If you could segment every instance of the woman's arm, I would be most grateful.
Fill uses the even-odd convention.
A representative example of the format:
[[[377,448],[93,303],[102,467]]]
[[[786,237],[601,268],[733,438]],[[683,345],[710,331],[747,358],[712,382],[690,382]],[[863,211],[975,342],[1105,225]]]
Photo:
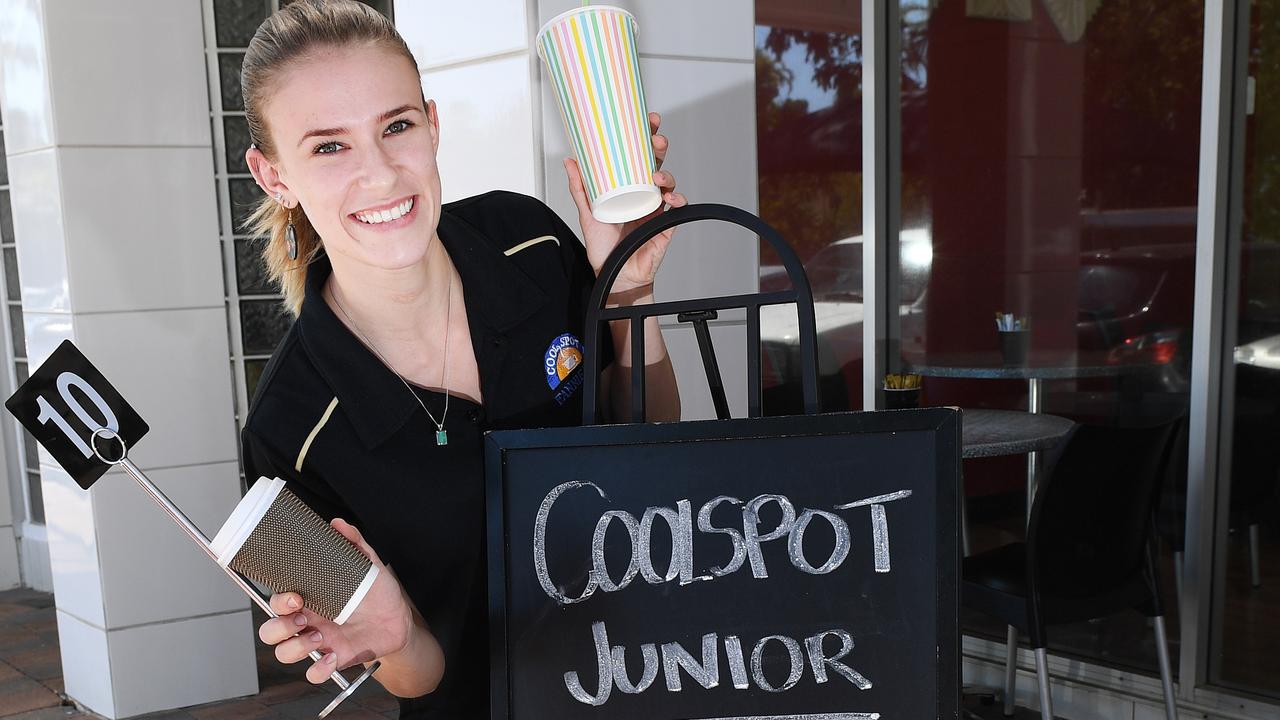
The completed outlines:
[[[380,571],[371,589],[351,618],[340,626],[302,607],[302,598],[296,593],[273,594],[269,604],[279,617],[267,620],[259,629],[259,636],[265,643],[276,646],[275,654],[282,663],[295,663],[308,658],[309,651],[319,650],[324,658],[306,670],[308,680],[321,685],[335,669],[380,659],[384,662],[374,676],[390,693],[403,697],[415,697],[435,690],[442,674],[444,662],[441,649],[390,567],[384,566],[377,554],[354,526],[335,516],[351,511],[317,479],[307,477],[279,459],[263,440],[246,428],[242,433],[242,454],[246,477],[279,477],[286,480],[286,486],[322,517],[331,518],[333,527],[361,550]]]
[[[648,316],[644,321],[645,395],[645,420],[662,422],[679,420],[681,413],[680,399],[674,371],[657,318]],[[631,383],[632,361],[631,325],[629,321],[612,321],[610,327],[614,351],[614,361],[602,378],[602,399],[607,399],[608,407],[607,417],[614,422],[629,422],[631,418]],[[611,307],[654,304],[652,284],[613,294],[608,297],[607,306]]]
[[[676,180],[670,172],[661,169],[669,148],[666,136],[658,134],[661,118],[658,113],[648,113],[656,167],[651,179],[660,188],[663,205],[645,217],[621,225],[598,222],[591,213],[591,206],[577,162],[567,157],[564,162],[570,193],[578,209],[588,261],[596,274],[622,239],[646,222],[661,215],[667,208],[687,205],[687,199],[675,190]],[[645,400],[646,420],[673,421],[680,419],[680,400],[674,373],[657,318],[648,316],[645,321]],[[672,228],[653,236],[632,254],[615,279],[608,302],[611,307],[653,303],[653,282],[674,232]],[[610,371],[602,376],[602,399],[608,398],[607,413],[613,421],[629,421],[631,406],[631,331],[629,321],[615,321],[610,323],[615,359]]]
[[[274,653],[280,662],[291,664],[307,659],[311,651],[318,651],[323,656],[306,670],[306,679],[314,684],[326,683],[332,671],[380,659],[383,666],[373,675],[389,692],[400,697],[415,697],[431,692],[438,686],[444,670],[443,653],[436,640],[389,567],[384,566],[356,528],[340,519],[334,519],[332,526],[365,554],[380,569],[373,585],[354,613],[342,626],[303,608],[301,597],[293,592],[273,595],[269,604],[278,617],[265,621],[259,629],[259,636],[265,643],[277,646]]]

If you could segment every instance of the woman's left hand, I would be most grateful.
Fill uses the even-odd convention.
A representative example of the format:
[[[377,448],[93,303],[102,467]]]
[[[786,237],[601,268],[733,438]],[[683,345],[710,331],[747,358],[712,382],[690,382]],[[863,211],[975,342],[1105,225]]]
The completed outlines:
[[[649,220],[665,212],[666,208],[662,206],[643,218],[623,224],[610,224],[597,221],[592,214],[590,203],[576,159],[566,158],[564,162],[570,192],[577,206],[589,261],[597,274],[616,246],[635,229]],[[621,292],[652,284],[673,233],[673,227],[653,237],[632,255],[622,269],[612,288],[612,292]],[[658,113],[650,112],[648,116],[652,135],[652,142],[657,168],[652,179],[660,188],[665,206],[680,207],[688,204],[687,198],[675,191],[675,179],[671,172],[660,170],[669,148],[668,138],[657,133],[661,119]]]

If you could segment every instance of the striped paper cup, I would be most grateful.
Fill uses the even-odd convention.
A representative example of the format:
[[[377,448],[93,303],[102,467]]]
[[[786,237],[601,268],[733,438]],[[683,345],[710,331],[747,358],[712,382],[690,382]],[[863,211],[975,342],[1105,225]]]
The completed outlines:
[[[537,36],[537,48],[552,81],[566,130],[574,149],[595,219],[607,223],[625,223],[645,216],[662,204],[661,191],[652,180],[656,168],[636,48],[636,19],[627,11],[616,7],[595,5],[576,8],[556,16],[542,27]]]

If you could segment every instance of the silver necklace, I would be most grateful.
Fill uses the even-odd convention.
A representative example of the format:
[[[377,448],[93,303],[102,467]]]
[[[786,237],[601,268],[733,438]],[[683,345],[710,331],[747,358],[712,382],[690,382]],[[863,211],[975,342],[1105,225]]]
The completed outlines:
[[[417,394],[409,384],[391,365],[382,355],[373,343],[363,334],[347,312],[338,298],[336,292],[331,292],[335,303],[343,314],[350,326],[379,359],[402,383],[422,408],[436,428],[436,445],[441,446],[448,444],[447,432],[443,426],[447,415],[449,403],[448,371],[449,367],[448,354],[453,276],[450,272],[448,291],[446,301],[446,327],[444,341],[444,357],[442,373],[442,385],[445,397],[441,418],[437,421]]]

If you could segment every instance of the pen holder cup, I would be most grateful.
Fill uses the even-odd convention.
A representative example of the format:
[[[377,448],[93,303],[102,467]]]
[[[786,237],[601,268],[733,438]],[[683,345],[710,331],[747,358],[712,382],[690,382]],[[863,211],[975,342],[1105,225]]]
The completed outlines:
[[[883,388],[885,401],[883,406],[888,410],[916,408],[920,406],[920,388],[903,389]]]
[[[1003,364],[1007,367],[1017,367],[1026,365],[1030,343],[1030,332],[1026,330],[1016,330],[1014,331],[998,331],[1000,343],[1000,348]]]

